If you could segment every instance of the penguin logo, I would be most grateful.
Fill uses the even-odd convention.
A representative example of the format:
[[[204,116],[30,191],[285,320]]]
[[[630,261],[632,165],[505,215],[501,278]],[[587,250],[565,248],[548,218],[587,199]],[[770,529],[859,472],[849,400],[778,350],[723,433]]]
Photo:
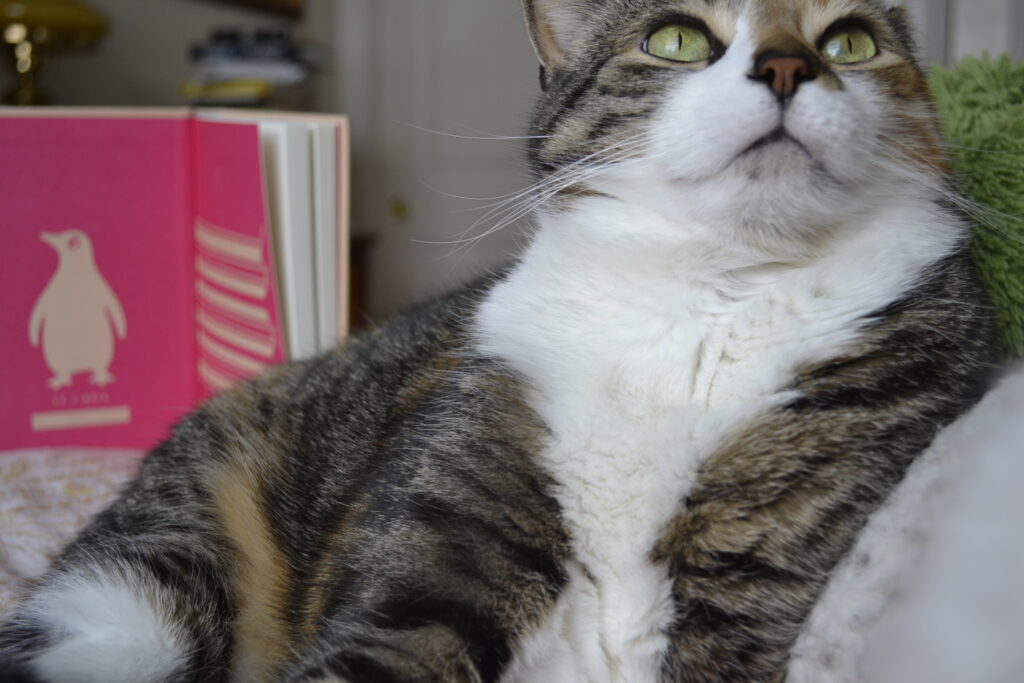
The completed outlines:
[[[57,269],[34,306],[29,325],[29,341],[35,349],[41,344],[44,358],[53,375],[46,384],[54,391],[72,384],[74,373],[91,371],[90,383],[102,387],[114,382],[114,377],[109,371],[115,348],[114,332],[122,341],[126,335],[125,315],[120,302],[94,261],[92,242],[87,234],[79,229],[57,233],[40,232],[40,238],[57,252],[59,259]]]

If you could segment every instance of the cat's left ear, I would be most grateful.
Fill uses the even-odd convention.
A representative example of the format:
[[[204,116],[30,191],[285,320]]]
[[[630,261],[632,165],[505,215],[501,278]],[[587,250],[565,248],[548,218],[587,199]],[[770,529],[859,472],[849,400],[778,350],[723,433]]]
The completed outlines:
[[[567,50],[580,23],[579,4],[578,0],[523,0],[524,15],[531,39],[544,71],[558,70],[565,62]]]

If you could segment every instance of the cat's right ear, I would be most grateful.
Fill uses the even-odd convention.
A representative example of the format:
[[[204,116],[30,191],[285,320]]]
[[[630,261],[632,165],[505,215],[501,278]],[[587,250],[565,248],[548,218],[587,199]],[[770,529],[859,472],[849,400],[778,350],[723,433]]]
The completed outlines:
[[[570,44],[578,19],[577,9],[573,6],[578,4],[576,0],[523,0],[524,13],[531,40],[541,63],[542,71],[542,85],[546,80],[545,75],[562,67],[566,58],[566,48]]]

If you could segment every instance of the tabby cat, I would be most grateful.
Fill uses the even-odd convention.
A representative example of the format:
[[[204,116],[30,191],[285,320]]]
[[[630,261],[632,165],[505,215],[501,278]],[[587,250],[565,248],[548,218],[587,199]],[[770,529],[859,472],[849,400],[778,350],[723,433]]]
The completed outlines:
[[[220,395],[186,418],[145,460],[140,476],[68,548],[4,623],[0,645],[12,681],[363,681],[644,682],[782,681],[802,626],[863,527],[937,432],[979,399],[995,356],[989,308],[968,260],[965,228],[905,13],[878,0],[524,0],[527,23],[542,64],[542,92],[529,143],[536,231],[522,257],[506,271],[411,312],[321,358],[288,365]]]

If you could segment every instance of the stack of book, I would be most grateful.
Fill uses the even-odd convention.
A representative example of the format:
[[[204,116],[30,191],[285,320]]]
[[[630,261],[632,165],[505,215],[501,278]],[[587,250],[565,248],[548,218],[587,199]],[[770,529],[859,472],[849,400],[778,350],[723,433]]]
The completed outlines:
[[[0,142],[6,158],[0,170],[6,263],[0,269],[4,305],[0,307],[0,372],[8,388],[0,394],[0,449],[51,446],[149,447],[167,435],[172,424],[202,399],[277,362],[310,356],[333,346],[346,334],[348,295],[348,129],[345,117],[224,110],[140,110],[0,109]]]

